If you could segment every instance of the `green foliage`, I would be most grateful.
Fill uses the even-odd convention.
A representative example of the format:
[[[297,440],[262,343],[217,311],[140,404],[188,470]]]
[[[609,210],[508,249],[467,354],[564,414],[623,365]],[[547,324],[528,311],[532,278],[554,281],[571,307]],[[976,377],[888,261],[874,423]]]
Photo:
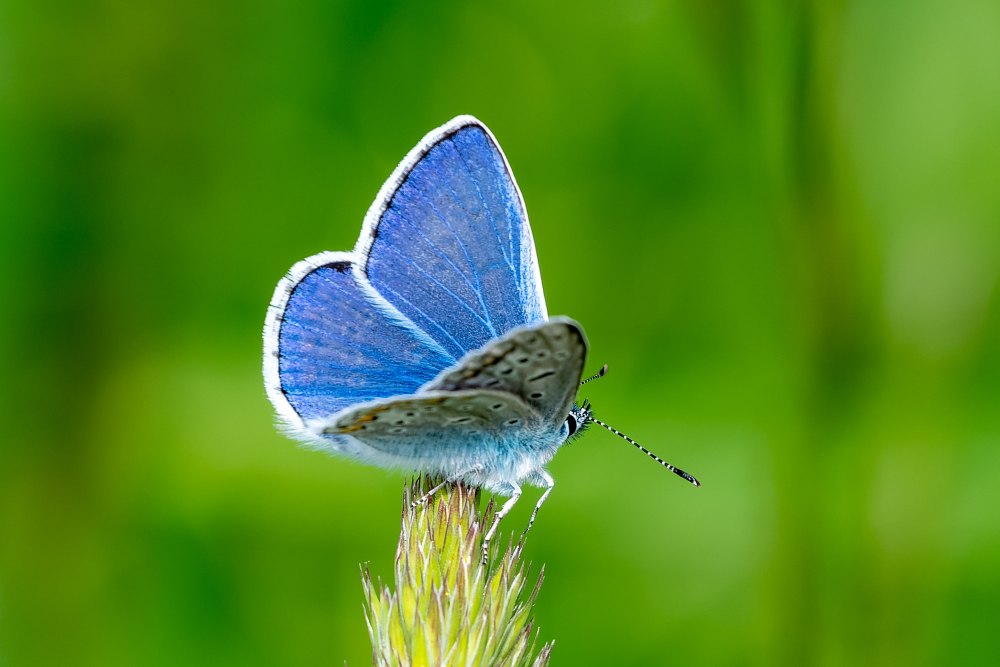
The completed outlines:
[[[512,667],[547,666],[552,644],[545,645],[535,658],[533,628],[530,614],[543,580],[542,572],[528,595],[523,595],[528,571],[521,557],[522,544],[512,544],[488,566],[481,563],[481,534],[492,514],[493,502],[488,503],[481,516],[478,510],[479,491],[460,485],[446,485],[427,503],[414,508],[411,501],[425,492],[419,480],[409,487],[404,495],[400,537],[395,559],[394,590],[373,580],[367,567],[363,573],[368,628],[372,640],[374,661],[379,667],[451,665]]]

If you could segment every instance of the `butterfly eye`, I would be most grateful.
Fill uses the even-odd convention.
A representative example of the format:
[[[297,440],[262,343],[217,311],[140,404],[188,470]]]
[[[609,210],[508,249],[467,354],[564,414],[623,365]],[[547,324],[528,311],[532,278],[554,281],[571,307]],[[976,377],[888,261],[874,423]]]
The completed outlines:
[[[578,423],[576,417],[572,413],[568,415],[566,422],[568,429],[567,437],[571,436],[577,431],[578,427]]]
[[[580,406],[574,405],[567,417],[563,427],[566,431],[565,442],[567,442],[575,437],[579,437],[591,422],[591,416],[590,405],[588,401],[584,400]]]

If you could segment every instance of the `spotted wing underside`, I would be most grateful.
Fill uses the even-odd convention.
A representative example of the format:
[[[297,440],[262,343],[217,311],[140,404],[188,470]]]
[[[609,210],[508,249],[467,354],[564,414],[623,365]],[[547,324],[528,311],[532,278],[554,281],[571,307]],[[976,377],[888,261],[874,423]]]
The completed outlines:
[[[536,325],[517,329],[470,354],[412,395],[370,402],[349,408],[312,426],[319,435],[334,438],[349,436],[377,450],[414,463],[451,457],[478,459],[489,456],[488,443],[507,442],[513,447],[525,439],[555,437],[571,409],[582,372],[587,346],[582,331],[576,323],[566,319],[556,319]]]
[[[454,391],[482,389],[513,394],[537,411],[547,425],[559,427],[566,418],[574,402],[585,362],[587,345],[582,329],[573,320],[558,318],[543,323],[517,329],[502,337],[467,355],[456,365],[444,371],[436,378],[422,387],[421,391]]]
[[[324,436],[350,436],[379,451],[416,462],[425,460],[474,455],[484,442],[495,442],[501,439],[516,439],[517,434],[535,430],[543,424],[540,416],[515,395],[506,392],[475,389],[456,391],[436,391],[359,405],[333,416],[328,423],[318,425],[317,430]]]

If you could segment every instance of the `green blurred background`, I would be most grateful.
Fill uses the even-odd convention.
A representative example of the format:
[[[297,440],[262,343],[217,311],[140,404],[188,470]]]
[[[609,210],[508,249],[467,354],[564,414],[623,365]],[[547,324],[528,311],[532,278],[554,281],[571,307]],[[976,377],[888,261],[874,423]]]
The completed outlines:
[[[302,450],[275,431],[260,377],[260,330],[274,283],[293,262],[319,251],[351,248],[370,200],[396,163],[426,132],[459,113],[475,113],[495,131],[517,174],[531,215],[550,311],[582,321],[592,343],[591,372],[607,361],[611,374],[586,389],[600,416],[704,481],[695,491],[607,433],[593,432],[560,453],[551,466],[558,485],[528,544],[528,557],[547,568],[536,616],[543,639],[556,639],[553,665],[995,665],[1000,657],[1000,6],[993,0],[890,2],[730,2],[430,3],[306,0],[245,2],[4,1],[0,6],[0,270],[5,304],[0,323],[0,665],[369,665],[358,565],[387,576],[397,535],[402,476]],[[520,528],[536,494],[506,524]]]

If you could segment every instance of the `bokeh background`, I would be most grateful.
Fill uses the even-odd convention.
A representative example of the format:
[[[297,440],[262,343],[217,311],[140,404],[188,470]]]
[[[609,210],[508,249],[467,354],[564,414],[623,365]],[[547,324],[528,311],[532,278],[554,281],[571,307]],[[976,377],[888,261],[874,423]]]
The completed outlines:
[[[589,371],[609,362],[610,375],[586,389],[600,416],[704,481],[696,491],[607,433],[593,432],[560,453],[551,467],[558,484],[528,543],[528,557],[547,568],[536,616],[542,639],[556,641],[553,665],[980,665],[1000,662],[1000,6],[993,0],[750,2],[407,3],[330,0],[202,2],[6,0],[0,7],[0,355],[0,665],[364,665],[370,662],[358,563],[387,576],[397,534],[402,477],[300,449],[275,431],[260,377],[260,330],[273,285],[296,260],[324,249],[350,249],[373,195],[399,159],[429,130],[461,112],[479,115],[499,137],[522,187],[533,224],[550,311],[581,320],[593,345]],[[520,528],[536,495],[530,494],[506,526]]]

